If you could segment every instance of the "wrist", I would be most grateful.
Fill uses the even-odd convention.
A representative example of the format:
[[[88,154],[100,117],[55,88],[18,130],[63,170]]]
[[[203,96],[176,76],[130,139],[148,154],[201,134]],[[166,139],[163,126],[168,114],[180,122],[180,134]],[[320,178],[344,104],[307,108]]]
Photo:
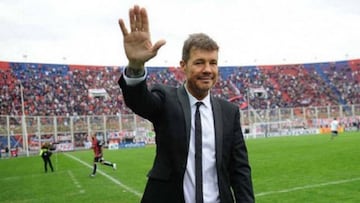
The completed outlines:
[[[144,76],[145,72],[143,68],[133,68],[129,66],[127,66],[125,70],[126,77],[127,75],[130,78],[138,78]]]
[[[125,72],[126,76],[131,77],[129,78],[133,78],[142,77],[143,76],[145,72],[144,67],[144,63],[128,62],[130,63],[126,66],[126,70]]]

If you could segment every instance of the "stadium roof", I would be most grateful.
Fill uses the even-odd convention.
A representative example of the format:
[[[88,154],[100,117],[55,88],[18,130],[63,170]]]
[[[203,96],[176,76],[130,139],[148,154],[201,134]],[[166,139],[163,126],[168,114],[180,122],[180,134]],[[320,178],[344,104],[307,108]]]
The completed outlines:
[[[219,65],[259,65],[289,63],[300,63],[354,59],[360,57],[360,30],[357,25],[360,20],[360,1],[354,0],[257,0],[253,1],[239,0],[155,0],[151,1],[139,0],[138,4],[147,8],[150,19],[153,40],[165,39],[167,43],[160,51],[155,59],[151,60],[147,65],[154,66],[177,66],[181,55],[181,48],[183,41],[190,33],[199,32],[207,33],[219,42],[221,48]],[[105,1],[93,0],[34,0],[30,1],[22,0],[17,1],[5,0],[0,3],[1,16],[0,23],[0,61],[78,64],[107,65],[126,65],[126,60],[122,45],[122,37],[117,24],[118,17],[127,19],[129,8],[135,3],[131,0],[109,0]]]

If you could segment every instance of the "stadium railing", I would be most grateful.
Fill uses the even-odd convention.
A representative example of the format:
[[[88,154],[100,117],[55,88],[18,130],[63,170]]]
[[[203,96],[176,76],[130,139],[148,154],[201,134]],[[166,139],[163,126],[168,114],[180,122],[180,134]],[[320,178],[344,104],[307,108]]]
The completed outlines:
[[[144,146],[135,143],[150,144],[153,144],[155,139],[152,123],[134,114],[121,114],[109,116],[104,115],[98,116],[14,116],[8,115],[4,116],[0,116],[0,144],[3,146],[9,146],[13,149],[16,149],[19,155],[30,155],[37,154],[42,143],[47,142],[56,143],[58,151],[65,151],[80,150],[89,148],[90,144],[89,135],[94,133],[103,139],[109,148],[113,149],[117,149],[125,143],[134,143],[136,144],[126,146]],[[246,138],[253,138],[291,135],[314,134],[320,134],[326,132],[332,119],[336,117],[340,122],[341,130],[354,130],[360,121],[360,104],[356,105],[344,105],[317,107],[283,108],[269,109],[258,109],[240,110],[241,116],[242,129]]]

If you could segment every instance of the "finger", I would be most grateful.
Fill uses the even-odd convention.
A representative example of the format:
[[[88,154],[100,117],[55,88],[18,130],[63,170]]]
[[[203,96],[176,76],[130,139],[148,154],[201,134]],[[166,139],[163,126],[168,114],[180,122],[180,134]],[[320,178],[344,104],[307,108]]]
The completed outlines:
[[[141,18],[142,24],[142,31],[147,32],[149,32],[149,25],[147,13],[145,8],[142,8],[140,12],[141,12],[141,14],[142,20]]]
[[[166,41],[164,40],[161,40],[157,41],[154,45],[152,49],[153,52],[157,52],[162,46],[166,44]]]
[[[135,16],[135,21],[136,31],[141,31],[142,29],[142,20],[141,15],[140,8],[139,6],[135,6],[134,8]]]
[[[131,32],[135,32],[136,30],[136,25],[135,20],[136,22],[135,15],[135,7],[129,10],[129,14],[130,26]]]
[[[128,34],[128,31],[126,27],[125,26],[123,19],[119,19],[119,21],[118,22],[123,35],[124,36]]]

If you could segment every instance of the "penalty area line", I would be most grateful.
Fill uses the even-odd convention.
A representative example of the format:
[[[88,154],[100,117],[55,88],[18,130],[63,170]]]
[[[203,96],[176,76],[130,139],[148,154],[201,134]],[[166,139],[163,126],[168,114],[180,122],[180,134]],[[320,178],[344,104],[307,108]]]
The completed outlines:
[[[257,197],[270,195],[275,194],[292,192],[295,191],[308,189],[322,187],[332,185],[342,184],[351,182],[360,181],[360,177],[357,178],[349,179],[334,181],[323,183],[317,184],[307,185],[300,187],[296,187],[282,190],[274,191],[262,192],[254,195]]]
[[[118,180],[114,178],[109,175],[98,169],[97,172],[98,173],[104,176],[119,186],[128,191],[139,197],[143,196],[141,195],[143,194],[139,192],[128,186],[124,184]],[[74,156],[67,153],[64,153],[64,155],[68,156],[68,157],[73,159],[88,167],[92,169],[93,166],[81,160]]]

